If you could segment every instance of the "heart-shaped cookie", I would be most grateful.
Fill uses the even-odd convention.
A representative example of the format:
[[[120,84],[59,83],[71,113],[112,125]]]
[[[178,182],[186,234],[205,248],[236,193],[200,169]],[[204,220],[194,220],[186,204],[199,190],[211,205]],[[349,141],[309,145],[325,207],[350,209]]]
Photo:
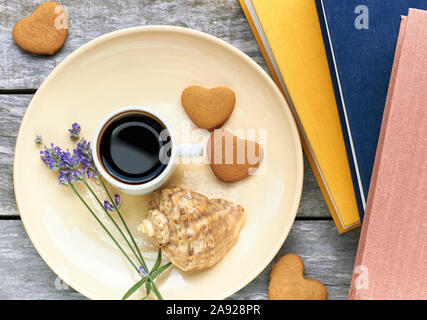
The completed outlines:
[[[302,259],[298,256],[294,254],[288,254],[279,258],[279,259],[272,267],[270,275],[270,281],[268,289],[268,296],[270,300],[327,300],[327,291],[324,285],[320,281],[304,278],[304,265]]]
[[[67,36],[68,28],[68,24],[65,12],[61,6],[55,2],[45,2],[37,7],[33,13],[16,23],[12,31],[13,39],[19,47],[31,53],[52,55],[62,47]]]
[[[240,139],[239,137],[235,136],[228,131],[223,129],[219,129],[211,133],[207,143],[207,156],[212,170],[216,177],[222,181],[227,182],[236,182],[248,176],[258,167],[263,156],[263,151],[259,144],[253,141]]]
[[[226,87],[218,87],[210,89],[207,89],[200,86],[188,86],[183,92],[181,98],[182,105],[190,119],[200,128],[211,130],[221,127],[227,120],[230,116],[234,108],[235,102],[235,95],[233,91]]]

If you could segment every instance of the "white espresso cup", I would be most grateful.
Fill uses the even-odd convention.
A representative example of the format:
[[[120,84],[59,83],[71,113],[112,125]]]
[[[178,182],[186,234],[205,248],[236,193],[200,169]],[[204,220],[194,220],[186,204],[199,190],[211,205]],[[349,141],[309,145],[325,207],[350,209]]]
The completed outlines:
[[[99,173],[112,185],[121,191],[130,194],[137,195],[149,193],[161,187],[168,179],[172,174],[177,161],[177,157],[197,157],[203,155],[203,149],[202,145],[192,144],[187,144],[179,145],[172,127],[168,123],[163,117],[151,109],[137,106],[130,106],[121,108],[112,112],[103,119],[98,126],[93,137],[92,144],[92,152],[95,165]],[[166,143],[161,147],[161,156],[159,153],[159,160],[165,165],[164,169],[150,180],[146,182],[138,183],[129,183],[113,175],[107,168],[102,159],[100,151],[100,145],[104,133],[109,126],[117,120],[130,115],[142,115],[152,119],[164,128],[159,138]]]

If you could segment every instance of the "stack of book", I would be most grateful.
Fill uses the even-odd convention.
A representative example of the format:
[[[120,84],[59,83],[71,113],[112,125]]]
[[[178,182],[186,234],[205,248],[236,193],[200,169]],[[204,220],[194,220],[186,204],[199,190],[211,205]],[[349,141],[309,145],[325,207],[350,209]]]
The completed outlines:
[[[353,229],[363,222],[349,299],[427,299],[427,58],[427,10],[427,0],[301,0],[297,1],[239,0],[267,63],[273,78],[286,97],[299,127],[304,149],[335,222],[340,233]]]
[[[410,9],[407,17],[402,18],[399,35],[378,144],[366,209],[366,217],[362,229],[350,293],[350,299],[427,299],[427,90],[427,11]]]

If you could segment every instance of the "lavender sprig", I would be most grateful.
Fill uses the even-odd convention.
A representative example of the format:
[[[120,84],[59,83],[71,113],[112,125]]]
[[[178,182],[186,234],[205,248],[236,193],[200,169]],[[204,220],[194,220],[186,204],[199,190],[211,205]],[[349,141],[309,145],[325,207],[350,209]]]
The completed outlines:
[[[119,194],[115,194],[113,199],[105,185],[95,166],[91,150],[90,143],[85,138],[80,139],[81,126],[75,122],[69,130],[71,140],[77,140],[76,147],[71,154],[68,150],[64,151],[59,147],[51,143],[49,148],[43,144],[42,136],[37,135],[35,141],[36,144],[44,146],[44,150],[40,151],[40,157],[43,163],[52,171],[58,171],[58,180],[61,185],[70,187],[110,237],[132,266],[142,277],[123,297],[126,298],[133,294],[145,282],[146,292],[144,299],[149,295],[152,290],[158,299],[163,299],[154,281],[155,278],[168,268],[171,264],[170,262],[159,268],[161,257],[161,250],[159,249],[158,259],[150,272],[136,243],[119,210],[121,203]],[[120,245],[93,211],[75,188],[73,183],[82,181],[92,194],[111,220],[125,240],[140,264],[139,268],[135,265]],[[85,177],[90,178],[98,178],[111,201],[104,201],[103,205],[92,189],[85,180]],[[128,240],[110,214],[109,211],[116,211],[125,227],[127,232],[135,247],[136,252]]]
[[[111,205],[109,201],[104,201],[104,206],[105,210],[109,211],[113,211],[114,209],[113,205]]]
[[[110,211],[114,211],[119,208],[120,208],[120,196],[117,194],[115,194],[114,197],[115,201],[114,202],[115,206],[113,205],[108,201],[104,201],[104,206],[105,210]]]
[[[76,140],[80,138],[80,136],[81,126],[77,123],[73,123],[72,126],[72,128],[68,130],[70,133],[70,138]]]
[[[51,170],[57,171],[60,169],[62,161],[62,150],[58,146],[54,146],[54,145],[52,142],[50,148],[44,146],[44,150],[40,151],[40,157],[43,163]]]
[[[35,142],[37,145],[43,145],[43,140],[41,135],[36,135]]]
[[[121,205],[120,201],[120,197],[119,194],[115,194],[114,196],[115,200],[115,206],[119,209],[120,207],[120,203]]]
[[[77,143],[76,148],[74,151],[76,153],[80,160],[82,164],[82,168],[83,170],[86,174],[88,178],[95,178],[99,176],[98,172],[95,166],[91,149],[90,142],[89,142],[83,138]]]
[[[43,163],[51,170],[55,171],[59,171],[58,181],[61,185],[68,186],[70,182],[81,182],[84,178],[84,171],[80,168],[81,164],[81,161],[76,153],[71,154],[69,151],[64,151],[59,147],[51,143],[50,147],[44,146],[44,150],[40,151],[40,157]]]

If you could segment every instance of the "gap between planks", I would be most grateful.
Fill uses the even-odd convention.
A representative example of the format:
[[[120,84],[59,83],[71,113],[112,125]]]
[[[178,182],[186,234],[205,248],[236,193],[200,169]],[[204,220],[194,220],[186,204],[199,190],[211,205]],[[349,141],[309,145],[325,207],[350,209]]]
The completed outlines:
[[[38,89],[34,89],[28,88],[30,89],[0,89],[0,95],[4,95],[21,94],[35,94],[37,90]]]

